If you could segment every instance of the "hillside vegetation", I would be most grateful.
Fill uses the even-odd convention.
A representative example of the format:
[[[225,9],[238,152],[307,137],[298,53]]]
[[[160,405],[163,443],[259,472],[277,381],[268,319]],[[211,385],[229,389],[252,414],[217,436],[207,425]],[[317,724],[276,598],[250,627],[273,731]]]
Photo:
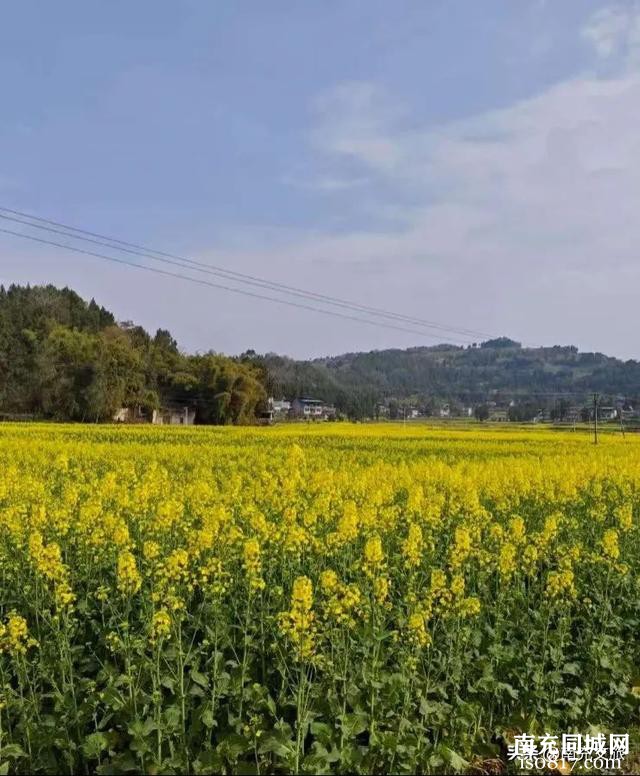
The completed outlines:
[[[476,347],[437,346],[352,353],[308,361],[298,361],[271,354],[264,356],[262,362],[270,377],[270,389],[274,394],[293,395],[318,395],[353,413],[374,414],[376,403],[383,400],[412,398],[427,409],[439,401],[473,405],[493,399],[499,402],[513,399],[524,402],[536,397],[543,406],[555,394],[571,394],[578,401],[593,390],[612,397],[620,395],[632,401],[640,395],[640,362],[633,360],[624,361],[598,353],[580,353],[574,345],[527,349],[508,338],[487,341]]]
[[[147,414],[165,403],[188,404],[195,408],[199,422],[222,423],[250,422],[265,401],[264,380],[257,367],[211,352],[201,355],[184,355],[168,331],[160,329],[152,336],[141,327],[128,323],[117,323],[112,313],[92,300],[88,304],[69,288],[12,286],[6,290],[0,286],[0,412],[11,415],[23,414],[78,421],[110,420],[120,407],[137,407]]]
[[[169,404],[189,405],[196,410],[196,423],[252,423],[266,406],[266,397],[312,396],[334,404],[342,414],[355,419],[375,417],[381,404],[412,403],[428,415],[444,404],[474,406],[493,400],[500,405],[513,401],[533,409],[552,404],[560,393],[578,404],[594,390],[611,399],[621,396],[635,407],[640,405],[640,362],[633,360],[624,361],[598,353],[580,353],[573,345],[528,349],[510,339],[500,338],[469,347],[443,345],[353,353],[301,362],[278,354],[260,355],[251,350],[234,359],[212,351],[192,356],[181,351],[169,331],[160,328],[153,336],[132,322],[117,322],[113,314],[93,300],[86,302],[74,291],[51,286],[13,287],[0,288],[0,413],[92,422],[111,419],[120,407],[136,407],[148,416],[155,408]]]

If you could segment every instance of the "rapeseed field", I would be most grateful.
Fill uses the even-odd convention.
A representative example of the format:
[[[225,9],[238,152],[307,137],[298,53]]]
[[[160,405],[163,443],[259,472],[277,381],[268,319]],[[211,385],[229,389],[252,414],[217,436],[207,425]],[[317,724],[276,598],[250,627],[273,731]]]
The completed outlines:
[[[627,730],[637,723],[640,657],[637,635],[640,622],[640,437],[603,435],[597,448],[584,432],[527,430],[435,429],[413,426],[335,424],[265,428],[167,428],[28,424],[0,426],[0,773],[426,773],[461,772],[505,759],[506,746],[520,733]]]

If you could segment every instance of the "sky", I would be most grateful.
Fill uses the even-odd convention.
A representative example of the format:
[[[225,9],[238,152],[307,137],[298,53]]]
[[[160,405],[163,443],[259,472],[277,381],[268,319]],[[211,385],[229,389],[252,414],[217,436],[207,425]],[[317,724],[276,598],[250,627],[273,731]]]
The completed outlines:
[[[309,357],[353,351],[483,339],[478,333],[509,336],[531,345],[568,344],[625,358],[640,358],[637,309],[640,281],[640,2],[470,0],[326,0],[322,2],[223,0],[155,0],[46,3],[26,0],[5,5],[0,33],[0,205],[228,269],[474,333],[465,337],[447,330],[400,324],[404,331],[280,304],[0,234],[0,283],[63,284],[150,329],[169,328],[185,350],[239,353],[247,349]],[[126,260],[224,284],[211,275],[178,269],[128,254]],[[0,229],[27,230],[1,219]]]

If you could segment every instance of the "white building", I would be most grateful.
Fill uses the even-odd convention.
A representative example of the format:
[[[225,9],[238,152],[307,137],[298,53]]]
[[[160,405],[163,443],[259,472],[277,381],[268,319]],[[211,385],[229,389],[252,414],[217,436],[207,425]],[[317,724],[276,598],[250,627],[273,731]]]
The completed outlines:
[[[188,405],[169,405],[158,410],[154,410],[151,422],[156,425],[193,425],[195,422],[196,410]]]
[[[285,417],[287,416],[291,408],[291,402],[285,399],[277,400],[272,397],[268,398],[268,409],[272,414],[274,419]]]

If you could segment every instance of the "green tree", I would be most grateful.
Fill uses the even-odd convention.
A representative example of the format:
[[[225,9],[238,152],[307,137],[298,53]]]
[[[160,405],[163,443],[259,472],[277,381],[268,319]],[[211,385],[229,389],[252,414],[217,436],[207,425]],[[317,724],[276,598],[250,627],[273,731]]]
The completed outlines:
[[[474,410],[474,415],[477,420],[482,421],[486,421],[489,417],[490,413],[489,408],[487,404],[481,404],[476,406]]]

